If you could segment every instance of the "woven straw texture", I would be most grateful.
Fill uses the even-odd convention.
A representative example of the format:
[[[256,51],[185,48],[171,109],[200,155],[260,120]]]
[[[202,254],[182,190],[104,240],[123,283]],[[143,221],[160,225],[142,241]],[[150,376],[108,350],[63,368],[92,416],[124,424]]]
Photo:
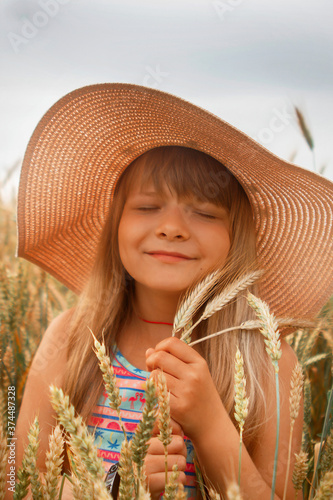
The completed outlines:
[[[236,177],[245,189],[252,206],[256,223],[258,253],[261,267],[266,271],[261,287],[261,297],[269,303],[273,312],[278,316],[313,317],[328,299],[333,290],[333,184],[322,177],[281,160],[236,129],[210,113],[170,94],[139,86],[127,84],[98,84],[78,89],[62,98],[44,116],[36,128],[28,145],[22,168],[18,205],[18,222],[19,232],[18,255],[37,264],[77,293],[82,289],[92,266],[100,233],[110,207],[115,182],[129,163],[147,150],[164,145],[180,145],[203,151],[223,163]]]

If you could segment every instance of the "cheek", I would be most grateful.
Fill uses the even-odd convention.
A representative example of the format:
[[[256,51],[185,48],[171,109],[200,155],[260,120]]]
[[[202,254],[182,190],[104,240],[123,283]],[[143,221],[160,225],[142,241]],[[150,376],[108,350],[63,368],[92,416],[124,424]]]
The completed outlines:
[[[226,258],[229,252],[230,248],[230,237],[229,232],[226,228],[220,229],[217,231],[213,231],[207,238],[207,248],[209,252],[213,259],[218,260],[222,258]]]

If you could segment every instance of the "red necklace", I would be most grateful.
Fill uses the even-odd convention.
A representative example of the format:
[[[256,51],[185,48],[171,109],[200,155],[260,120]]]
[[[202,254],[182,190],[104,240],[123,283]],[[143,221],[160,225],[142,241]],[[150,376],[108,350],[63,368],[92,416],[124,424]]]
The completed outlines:
[[[145,319],[138,316],[139,319],[144,322],[152,324],[159,324],[173,326],[173,323],[163,322],[150,321]]]

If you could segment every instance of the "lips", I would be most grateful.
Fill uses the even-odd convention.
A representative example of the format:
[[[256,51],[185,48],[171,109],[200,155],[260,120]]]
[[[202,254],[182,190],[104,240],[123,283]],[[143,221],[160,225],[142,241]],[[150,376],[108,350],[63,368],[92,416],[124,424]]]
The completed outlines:
[[[156,250],[158,251],[146,252],[149,256],[150,256],[161,261],[166,262],[178,262],[183,261],[194,260],[193,258],[187,255],[181,253],[175,252],[169,252],[161,250]]]

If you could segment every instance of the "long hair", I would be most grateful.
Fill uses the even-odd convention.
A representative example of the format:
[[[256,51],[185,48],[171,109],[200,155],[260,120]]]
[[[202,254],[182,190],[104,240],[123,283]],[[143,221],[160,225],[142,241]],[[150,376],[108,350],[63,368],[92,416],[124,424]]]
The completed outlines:
[[[226,208],[229,214],[230,236],[231,245],[224,269],[223,283],[256,266],[256,243],[254,221],[249,201],[242,187],[232,174],[215,159],[199,151],[177,146],[165,146],[148,151],[129,165],[117,183],[109,215],[102,233],[95,262],[90,279],[80,298],[72,319],[64,388],[78,412],[86,419],[92,411],[98,400],[103,388],[102,379],[95,354],[92,349],[93,343],[88,326],[101,342],[102,338],[110,353],[124,324],[131,317],[133,300],[133,282],[127,274],[120,259],[118,247],[118,228],[127,194],[135,182],[141,181],[142,185],[151,181],[159,192],[168,187],[175,191],[178,197],[193,195],[202,201],[208,201]],[[258,427],[264,416],[265,405],[262,388],[270,370],[262,339],[259,332],[237,331],[199,344],[198,350],[206,359],[213,379],[225,407],[233,421],[234,375],[234,362],[237,345],[243,354],[247,381],[247,390],[250,400],[244,441],[250,449],[254,441]],[[244,298],[240,297],[196,328],[195,336],[200,337],[224,328],[239,325],[243,322],[254,317]],[[256,293],[257,287],[252,285],[251,290]]]

